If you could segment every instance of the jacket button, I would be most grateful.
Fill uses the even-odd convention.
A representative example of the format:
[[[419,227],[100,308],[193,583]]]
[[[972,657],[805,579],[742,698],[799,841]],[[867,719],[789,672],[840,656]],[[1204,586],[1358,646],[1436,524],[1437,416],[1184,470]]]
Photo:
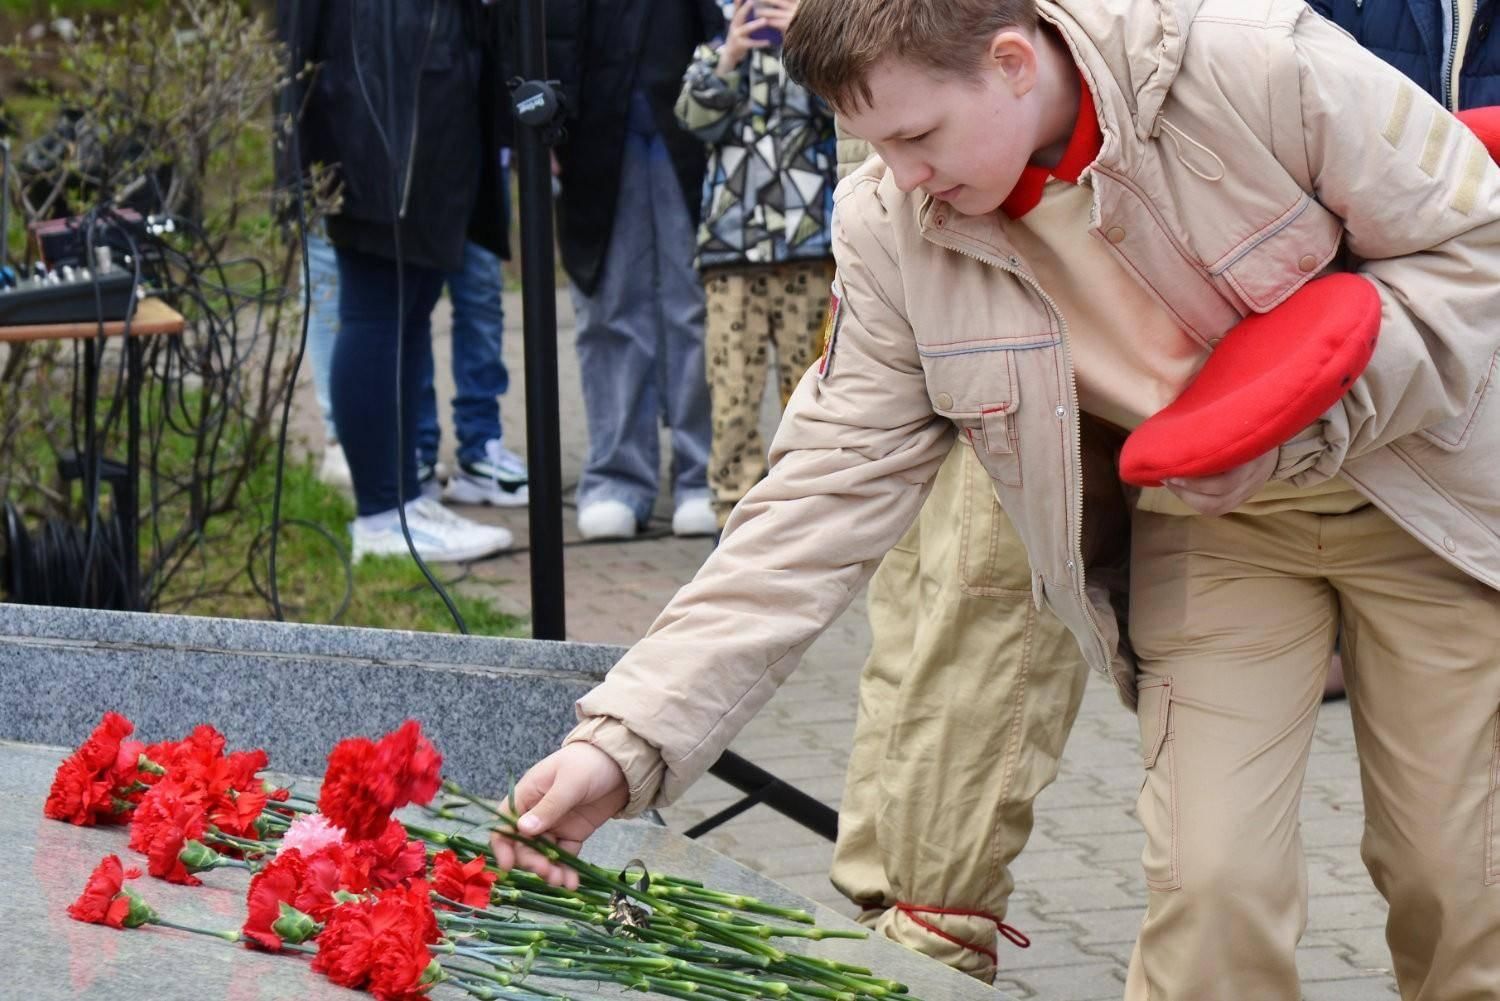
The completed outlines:
[[[954,402],[953,397],[949,394],[945,392],[939,393],[935,399],[937,406],[942,409],[948,410],[953,408]]]
[[[1445,536],[1443,540],[1443,544],[1446,550],[1450,553],[1456,553],[1458,548],[1455,540],[1450,536]]]
[[[1299,269],[1304,273],[1309,273],[1316,269],[1317,265],[1317,259],[1311,255],[1304,255],[1298,262]]]
[[[1115,226],[1108,229],[1105,235],[1107,240],[1112,244],[1120,244],[1126,237],[1126,231],[1121,227]]]

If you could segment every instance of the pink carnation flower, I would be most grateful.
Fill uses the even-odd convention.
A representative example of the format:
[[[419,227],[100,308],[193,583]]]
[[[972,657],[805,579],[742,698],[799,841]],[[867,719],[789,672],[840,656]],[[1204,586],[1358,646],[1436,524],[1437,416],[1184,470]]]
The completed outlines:
[[[344,843],[346,830],[329,822],[322,814],[299,814],[292,822],[283,838],[277,856],[291,849],[298,849],[304,857],[310,857],[326,846]]]

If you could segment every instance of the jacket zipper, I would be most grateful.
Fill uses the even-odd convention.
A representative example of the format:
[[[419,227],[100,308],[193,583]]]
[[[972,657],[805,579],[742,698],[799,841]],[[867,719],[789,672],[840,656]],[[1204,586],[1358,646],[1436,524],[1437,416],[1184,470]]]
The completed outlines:
[[[414,87],[413,106],[413,114],[402,195],[397,215],[398,220],[404,220],[406,214],[412,186],[414,161],[417,143],[420,120],[420,97],[425,70],[425,64],[437,20],[439,0],[434,0],[420,56],[417,65],[417,75]]]
[[[1458,55],[1457,51],[1459,36],[1459,9],[1458,0],[1449,0],[1449,21],[1448,44],[1441,72],[1442,104],[1450,111],[1456,110],[1456,104],[1453,99],[1453,72]]]
[[[1110,668],[1113,659],[1106,646],[1086,590],[1086,571],[1082,553],[1083,485],[1081,438],[1081,421],[1074,367],[1066,320],[1056,304],[1035,279],[1024,273],[1014,264],[929,236],[934,243],[1014,276],[1041,298],[1059,325],[1067,375],[1069,402],[1073,423],[1072,451],[1073,455],[1072,473],[1074,498],[1071,543],[1072,549],[1067,566],[1074,579],[1074,591],[1081,604],[1101,658],[1100,674],[1112,679]]]

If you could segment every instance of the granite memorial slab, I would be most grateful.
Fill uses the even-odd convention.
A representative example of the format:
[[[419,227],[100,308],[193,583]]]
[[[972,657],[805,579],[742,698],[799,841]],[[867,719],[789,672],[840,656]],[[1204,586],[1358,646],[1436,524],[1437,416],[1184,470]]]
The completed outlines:
[[[611,646],[344,627],[0,604],[0,739],[65,746],[77,743],[109,708],[130,717],[145,740],[179,738],[199,723],[212,722],[234,746],[264,746],[279,769],[321,775],[328,751],[337,740],[355,734],[377,735],[415,717],[445,754],[447,775],[478,793],[498,794],[531,763],[551,752],[574,723],[573,702],[596,683],[624,651]]]
[[[76,922],[65,913],[100,857],[113,851],[130,866],[140,859],[128,851],[123,828],[81,828],[43,818],[42,807],[54,772],[67,749],[0,742],[0,932],[9,961],[0,997],[45,1001],[140,998],[156,1001],[327,1001],[364,996],[335,986],[311,971],[306,957],[263,953],[184,932],[156,927],[122,931]],[[587,843],[584,856],[612,868],[639,857],[652,870],[699,879],[713,888],[753,895],[773,904],[810,909],[825,928],[854,928],[846,917],[809,901],[680,834],[642,822],[610,822]],[[909,986],[913,996],[928,1001],[1008,1001],[1006,995],[884,939],[777,942],[785,948],[857,964]],[[145,877],[130,885],[167,919],[203,928],[231,930],[243,923],[247,872],[226,868],[205,874],[203,887],[181,887]],[[599,984],[548,984],[576,998],[625,997],[624,990]],[[455,1001],[468,995],[445,984],[432,991],[434,1001]]]

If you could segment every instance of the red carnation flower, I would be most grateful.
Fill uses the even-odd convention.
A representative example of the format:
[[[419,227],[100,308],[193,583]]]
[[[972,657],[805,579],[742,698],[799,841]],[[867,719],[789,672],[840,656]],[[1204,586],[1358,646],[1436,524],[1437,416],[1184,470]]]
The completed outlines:
[[[356,840],[376,837],[384,828],[391,812],[374,795],[366,781],[375,769],[376,745],[362,736],[339,741],[330,754],[318,802],[319,812],[346,831],[348,837]]]
[[[499,874],[487,870],[486,858],[477,856],[466,863],[460,862],[456,854],[448,849],[435,854],[432,867],[433,873],[432,883],[434,891],[443,897],[477,908],[489,907],[491,889]]]
[[[377,744],[375,780],[377,793],[382,803],[394,810],[409,803],[428,804],[441,787],[442,757],[423,735],[420,724],[414,720],[407,720],[395,731],[382,738]]]
[[[422,842],[408,839],[405,828],[397,820],[390,820],[379,838],[354,843],[350,851],[364,868],[368,886],[378,889],[395,888],[422,874],[426,867],[426,848]]]
[[[172,882],[191,886],[200,885],[200,881],[190,874],[178,857],[186,841],[201,839],[206,831],[207,821],[201,806],[184,797],[174,783],[167,782],[154,787],[138,807],[131,828],[130,847],[149,856],[148,872],[154,876]]]
[[[430,801],[440,787],[441,756],[423,735],[419,723],[409,720],[377,743],[361,737],[351,738],[339,742],[330,753],[318,804],[320,812],[346,831],[353,841],[380,837],[392,812],[412,802],[425,804]]]
[[[129,787],[135,780],[135,767],[124,773],[118,769],[124,739],[134,731],[133,724],[123,716],[112,711],[106,713],[87,739],[59,766],[44,806],[45,816],[81,826],[89,826],[99,823],[117,823],[127,819]]]
[[[67,909],[68,914],[76,920],[121,929],[130,910],[130,899],[123,891],[124,880],[139,877],[139,869],[125,870],[119,858],[114,853],[104,857],[90,875],[82,894]]]
[[[248,944],[253,944],[273,952],[281,949],[283,936],[273,927],[282,917],[281,904],[296,907],[306,879],[306,866],[299,851],[292,849],[281,854],[272,862],[253,876],[247,893],[248,917],[241,930]]]
[[[368,881],[355,885],[345,880],[346,855],[345,846],[341,844],[328,845],[304,859],[304,880],[294,904],[298,909],[320,922],[326,921],[337,903],[333,895],[338,892],[363,893],[369,889]]]
[[[400,889],[389,891],[375,898],[346,903],[334,909],[320,938],[312,967],[342,986],[367,989],[382,1001],[414,1001],[425,995],[439,971],[432,970],[433,958],[426,945],[440,938],[425,881],[418,880]]]

